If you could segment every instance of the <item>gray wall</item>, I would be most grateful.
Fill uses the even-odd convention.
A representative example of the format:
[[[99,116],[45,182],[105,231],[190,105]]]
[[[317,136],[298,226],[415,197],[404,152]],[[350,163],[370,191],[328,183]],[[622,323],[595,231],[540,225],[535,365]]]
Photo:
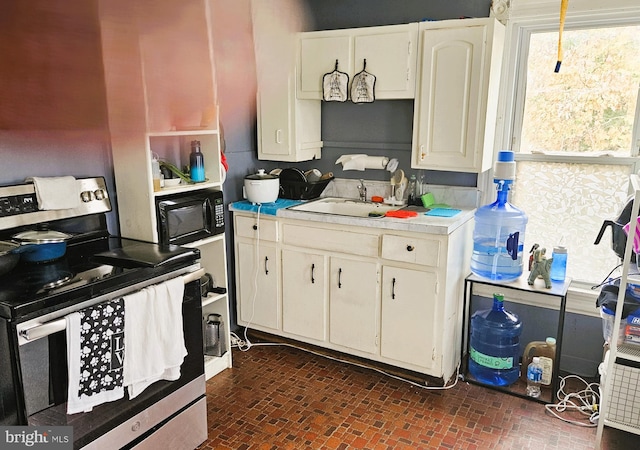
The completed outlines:
[[[4,0],[0,9],[0,88],[2,93],[0,101],[0,185],[20,183],[30,176],[49,176],[72,175],[77,177],[104,176],[110,192],[115,194],[109,134],[106,113],[106,101],[99,26],[96,0],[33,0],[26,2],[19,0]],[[113,212],[107,216],[111,233],[118,233],[117,215]]]

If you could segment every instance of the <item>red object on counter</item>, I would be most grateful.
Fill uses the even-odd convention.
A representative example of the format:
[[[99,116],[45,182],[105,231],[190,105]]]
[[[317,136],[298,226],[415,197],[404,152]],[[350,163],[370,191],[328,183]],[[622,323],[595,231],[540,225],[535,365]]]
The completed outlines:
[[[389,211],[385,213],[386,218],[387,217],[400,218],[408,218],[417,217],[418,213],[416,211],[404,210],[396,210],[392,211]]]
[[[372,202],[377,203],[382,203],[384,201],[383,197],[379,196],[372,196],[371,199]]]

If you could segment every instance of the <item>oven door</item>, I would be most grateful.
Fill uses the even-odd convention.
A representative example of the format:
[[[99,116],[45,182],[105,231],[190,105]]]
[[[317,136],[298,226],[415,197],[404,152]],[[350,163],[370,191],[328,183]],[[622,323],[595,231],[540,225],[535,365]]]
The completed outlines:
[[[201,297],[199,280],[202,269],[185,276],[185,291],[182,308],[185,343],[188,352],[180,369],[180,378],[175,381],[158,381],[149,386],[138,396],[130,400],[125,392],[124,398],[94,406],[91,412],[66,415],[68,378],[67,370],[66,335],[64,329],[56,331],[60,326],[60,318],[50,317],[37,319],[41,327],[34,327],[33,323],[36,319],[20,324],[15,331],[20,343],[18,354],[22,385],[19,393],[24,401],[26,424],[36,426],[73,426],[74,448],[114,448],[131,447],[160,433],[169,438],[182,440],[186,428],[191,436],[177,448],[194,448],[206,439],[206,408],[203,349]],[[76,306],[76,311],[138,290],[145,286],[136,285],[123,292],[108,294]],[[25,342],[24,329],[29,329],[32,340]],[[144,285],[164,281],[155,279]],[[181,420],[189,422],[189,428],[185,427]]]

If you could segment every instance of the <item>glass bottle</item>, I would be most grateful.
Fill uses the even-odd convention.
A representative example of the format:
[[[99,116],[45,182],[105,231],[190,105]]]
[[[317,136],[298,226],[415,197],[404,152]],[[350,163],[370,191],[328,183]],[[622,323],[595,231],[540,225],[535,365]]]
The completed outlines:
[[[417,190],[417,183],[416,176],[411,174],[410,179],[408,186],[408,200],[407,204],[410,205],[415,205],[417,201],[418,197]]]

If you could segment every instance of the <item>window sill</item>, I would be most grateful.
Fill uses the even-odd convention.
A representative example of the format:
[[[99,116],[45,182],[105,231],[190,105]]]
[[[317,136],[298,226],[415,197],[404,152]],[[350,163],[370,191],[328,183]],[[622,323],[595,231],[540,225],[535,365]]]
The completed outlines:
[[[572,153],[548,152],[524,153],[516,152],[514,156],[516,161],[541,161],[548,162],[571,163],[596,164],[617,165],[631,165],[640,162],[640,157],[624,156],[617,156],[605,153],[592,153],[588,154]]]

